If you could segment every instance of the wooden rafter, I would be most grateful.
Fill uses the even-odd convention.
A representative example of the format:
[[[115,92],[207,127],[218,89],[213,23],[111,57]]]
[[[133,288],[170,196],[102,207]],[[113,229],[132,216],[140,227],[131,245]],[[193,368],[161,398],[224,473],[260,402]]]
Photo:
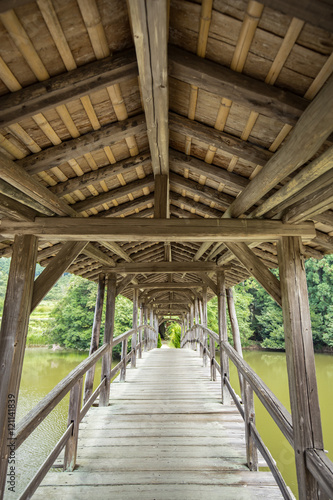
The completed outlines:
[[[158,0],[151,2],[147,0],[128,0],[128,5],[137,57],[141,90],[147,125],[147,130],[154,174],[168,175],[168,150],[169,144],[168,135],[168,82],[167,59],[167,0]]]

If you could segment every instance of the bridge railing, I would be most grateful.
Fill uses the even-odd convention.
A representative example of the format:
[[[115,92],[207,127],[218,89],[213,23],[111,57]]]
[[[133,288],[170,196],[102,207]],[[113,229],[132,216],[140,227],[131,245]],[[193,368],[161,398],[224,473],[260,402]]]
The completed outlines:
[[[140,357],[144,345],[147,350],[157,345],[157,333],[154,328],[146,324],[130,330],[114,338],[111,344],[104,344],[84,360],[65,377],[31,410],[24,416],[16,426],[15,435],[15,449],[19,447],[70,391],[70,395],[67,428],[53,449],[21,495],[19,500],[25,500],[31,497],[61,452],[65,447],[63,469],[70,472],[75,469],[78,441],[78,434],[79,424],[90,408],[96,400],[107,383],[107,377],[102,375],[99,385],[84,402],[82,407],[82,395],[83,377],[91,369],[96,367],[96,363],[106,355],[112,356],[112,350],[121,342],[123,347],[120,361],[110,372],[108,379],[111,381],[122,371],[124,381],[126,373],[126,366],[138,352]],[[139,331],[139,342],[127,353],[127,341]],[[93,378],[90,383],[93,384]],[[126,350],[124,347],[126,342]]]
[[[284,498],[289,500],[294,497],[284,480],[272,456],[263,441],[255,424],[255,419],[253,399],[253,390],[261,402],[290,444],[294,449],[293,427],[291,415],[265,383],[228,342],[221,342],[218,335],[213,331],[199,324],[194,324],[183,336],[181,348],[188,344],[193,347],[197,342],[200,346],[200,354],[210,359],[212,379],[214,379],[213,366],[220,373],[222,383],[226,386],[245,423],[247,455],[248,465],[251,470],[257,470],[256,450],[253,445],[260,451],[271,471],[277,483]],[[308,449],[305,454],[306,466],[318,483],[321,489],[329,498],[333,498],[333,464],[322,450]],[[242,398],[238,396],[232,387],[227,373],[223,373],[220,365],[215,358],[215,341],[219,345],[236,367],[240,378],[240,385],[242,389]],[[209,340],[209,347],[207,341],[207,336]]]

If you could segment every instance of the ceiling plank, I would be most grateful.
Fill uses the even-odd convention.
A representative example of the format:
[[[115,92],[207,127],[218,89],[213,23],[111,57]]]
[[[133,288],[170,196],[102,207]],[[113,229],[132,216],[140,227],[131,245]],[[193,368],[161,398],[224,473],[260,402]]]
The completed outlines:
[[[97,130],[88,133],[74,139],[69,140],[62,143],[16,161],[17,165],[21,166],[31,175],[56,167],[69,160],[97,150],[102,149],[107,146],[111,146],[129,136],[146,132],[145,116],[141,114],[123,121],[109,124]]]
[[[214,219],[210,218],[204,219],[165,219],[163,224],[157,219],[125,218],[110,218],[102,219],[90,218],[47,217],[43,218],[36,218],[34,222],[20,222],[2,219],[0,226],[0,232],[3,238],[11,238],[16,234],[34,234],[44,240],[91,241],[99,240],[112,241],[149,241],[153,242],[168,241],[224,241],[276,241],[282,236],[300,236],[306,239],[312,239],[315,235],[314,224],[310,222],[299,224],[285,224],[280,221],[274,220],[239,219]]]
[[[169,140],[168,117],[168,77],[167,54],[167,35],[168,4],[167,0],[156,0],[152,2],[148,0],[128,0],[128,4],[137,58],[141,91],[147,125],[147,131],[151,154],[153,170],[155,175],[159,174],[168,175],[169,167],[168,154]]]
[[[245,106],[258,113],[291,125],[295,125],[302,113],[308,106],[309,102],[305,99],[296,95],[227,68],[206,59],[201,58],[178,47],[173,46],[169,48],[169,76],[176,78],[206,91],[231,100],[240,105]]]
[[[112,207],[108,210],[102,211],[91,217],[95,218],[99,218],[118,217],[122,215],[125,215],[138,209],[139,210],[154,202],[154,194],[147,195],[141,196],[131,201],[124,203],[117,205],[119,206]],[[137,213],[134,213],[134,216],[141,217],[141,212]]]
[[[273,10],[279,11],[291,17],[295,17],[326,30],[332,33],[333,19],[332,1],[324,1],[320,0],[315,2],[308,1],[304,2],[301,0],[262,0],[262,3]]]
[[[32,116],[37,113],[42,113],[46,110],[68,102],[102,88],[119,83],[129,79],[134,78],[138,75],[137,63],[134,50],[130,49],[116,54],[114,56],[90,63],[65,73],[35,84],[12,93],[0,97],[0,107],[1,111],[0,122],[0,127],[4,127]]]

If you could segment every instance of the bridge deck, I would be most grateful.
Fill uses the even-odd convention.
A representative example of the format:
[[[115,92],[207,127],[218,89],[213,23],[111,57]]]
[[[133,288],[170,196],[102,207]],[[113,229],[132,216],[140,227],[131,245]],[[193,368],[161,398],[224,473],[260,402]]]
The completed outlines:
[[[128,369],[126,383],[114,382],[111,387],[111,406],[102,408],[92,407],[80,425],[78,467],[73,473],[50,472],[34,495],[36,499],[52,498],[89,500],[94,499],[131,499],[158,500],[247,499],[258,498],[273,499],[282,497],[270,472],[250,472],[245,464],[246,458],[243,420],[234,406],[222,406],[220,402],[220,382],[210,382],[208,368],[202,368],[202,360],[192,350],[155,349],[143,355],[143,359],[137,361],[138,369]]]

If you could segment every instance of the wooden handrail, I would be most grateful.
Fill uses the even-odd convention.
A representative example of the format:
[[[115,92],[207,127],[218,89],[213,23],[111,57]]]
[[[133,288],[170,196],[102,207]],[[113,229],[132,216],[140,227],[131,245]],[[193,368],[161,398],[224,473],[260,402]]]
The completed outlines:
[[[15,437],[16,439],[16,450],[22,443],[46,417],[63,398],[76,383],[86,372],[90,368],[110,349],[110,344],[105,344],[90,356],[84,360],[63,379],[17,424]]]
[[[306,461],[306,466],[313,476],[318,482],[320,486],[327,494],[329,498],[333,498],[333,462],[328,458],[323,450],[313,449],[307,449],[305,453]]]

